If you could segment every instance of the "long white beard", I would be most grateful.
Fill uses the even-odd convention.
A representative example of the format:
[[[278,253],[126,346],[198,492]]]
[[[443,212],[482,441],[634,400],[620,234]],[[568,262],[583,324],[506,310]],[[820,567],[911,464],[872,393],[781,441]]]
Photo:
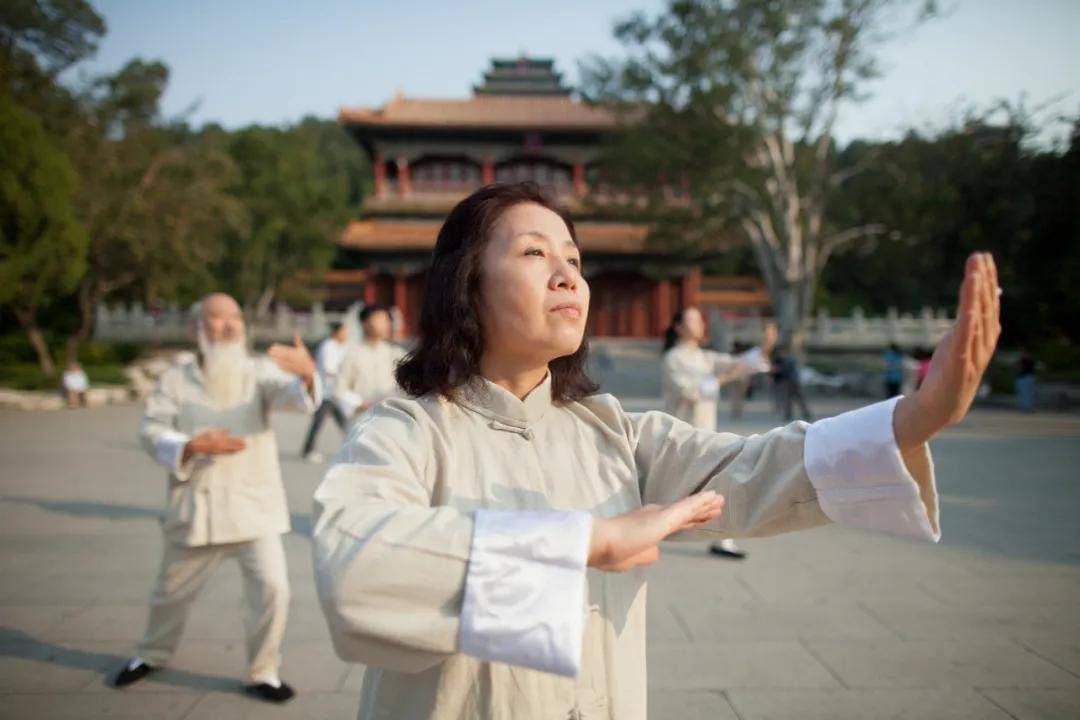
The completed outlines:
[[[205,381],[205,388],[208,398],[219,407],[232,407],[240,403],[244,396],[249,366],[249,358],[243,340],[224,343],[211,343],[200,330],[198,340],[199,348],[202,358],[202,368]]]

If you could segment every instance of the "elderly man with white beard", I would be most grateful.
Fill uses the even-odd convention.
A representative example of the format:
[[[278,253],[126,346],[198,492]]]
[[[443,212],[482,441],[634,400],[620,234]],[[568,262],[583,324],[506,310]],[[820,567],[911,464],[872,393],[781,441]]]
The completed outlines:
[[[239,561],[244,580],[244,617],[248,666],[244,690],[258,698],[273,702],[287,702],[295,693],[278,675],[281,647],[289,600],[289,588],[281,534],[290,531],[289,512],[280,474],[276,441],[268,420],[272,407],[293,407],[311,412],[322,400],[314,361],[297,337],[293,345],[272,345],[266,357],[252,357],[246,350],[244,317],[235,300],[218,292],[202,299],[197,316],[198,357],[178,361],[164,373],[148,400],[140,429],[141,442],[154,459],[169,470],[162,563],[151,598],[148,627],[134,657],[119,670],[112,683],[119,689],[138,681],[169,662],[180,638],[192,601],[216,567],[229,557]]]

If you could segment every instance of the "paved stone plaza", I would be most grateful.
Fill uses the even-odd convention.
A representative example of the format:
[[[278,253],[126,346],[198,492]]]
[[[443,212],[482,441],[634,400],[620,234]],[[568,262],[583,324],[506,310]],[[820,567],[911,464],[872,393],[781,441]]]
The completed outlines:
[[[1080,718],[1080,417],[983,410],[934,444],[941,494],[944,539],[939,547],[833,527],[790,536],[745,542],[751,558],[741,563],[710,558],[701,544],[669,544],[650,573],[649,680],[651,718],[795,719],[874,718]],[[138,447],[135,436],[139,408],[129,406],[76,411],[0,414],[0,718],[26,719],[99,717],[227,720],[233,718],[354,718],[362,671],[335,658],[314,592],[309,547],[311,495],[323,469],[296,459],[306,419],[281,414],[276,418],[295,530],[286,538],[293,592],[283,674],[300,695],[282,709],[257,703],[237,693],[243,662],[239,572],[233,565],[220,569],[198,601],[173,668],[120,693],[105,686],[105,678],[131,651],[144,626],[147,599],[162,544],[156,521],[164,494],[164,475]],[[746,421],[725,426],[742,433],[772,426],[766,404],[755,400]],[[332,453],[341,437],[328,423],[321,439],[322,449]],[[834,413],[851,405],[834,400],[814,409]],[[627,400],[629,408],[656,403]]]

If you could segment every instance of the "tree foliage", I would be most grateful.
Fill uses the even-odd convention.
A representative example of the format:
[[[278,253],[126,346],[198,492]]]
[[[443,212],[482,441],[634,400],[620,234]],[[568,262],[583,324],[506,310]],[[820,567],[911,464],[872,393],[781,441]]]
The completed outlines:
[[[783,342],[796,342],[809,311],[819,275],[832,254],[847,243],[882,232],[878,222],[841,225],[830,212],[830,202],[846,171],[838,174],[834,162],[833,128],[843,107],[859,99],[862,84],[877,73],[874,54],[883,38],[905,23],[917,22],[933,13],[933,3],[895,0],[674,0],[656,18],[638,14],[617,25],[615,33],[628,52],[620,59],[593,58],[582,67],[587,97],[619,111],[628,123],[606,161],[615,181],[647,195],[661,236],[675,236],[694,248],[715,250],[736,236],[750,245],[771,295]]]
[[[359,199],[360,179],[366,166],[360,152],[335,123],[308,119],[289,129],[253,127],[238,131],[229,138],[228,149],[239,172],[231,190],[246,210],[247,222],[243,229],[229,234],[218,273],[224,287],[235,293],[247,310],[261,315],[273,300],[296,292],[294,280],[301,271],[318,273],[328,268],[335,253],[334,241]]]
[[[38,310],[76,288],[85,267],[86,235],[76,216],[74,204],[75,175],[65,154],[47,135],[38,119],[18,106],[6,95],[0,94],[0,155],[5,159],[0,168],[0,306],[9,308],[25,331],[45,374],[56,371],[37,324]]]

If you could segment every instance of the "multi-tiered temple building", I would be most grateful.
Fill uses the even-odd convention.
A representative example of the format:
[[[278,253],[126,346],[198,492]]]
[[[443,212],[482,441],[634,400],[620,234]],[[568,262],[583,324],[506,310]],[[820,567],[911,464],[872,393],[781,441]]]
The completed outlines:
[[[595,336],[652,337],[662,332],[674,311],[687,304],[717,306],[729,312],[757,311],[769,304],[759,281],[752,278],[703,278],[696,263],[649,246],[647,225],[624,221],[603,210],[603,199],[591,194],[604,135],[615,131],[615,119],[602,109],[578,102],[553,68],[553,61],[521,58],[494,61],[471,97],[459,99],[420,99],[398,94],[380,108],[344,107],[339,121],[368,154],[374,171],[374,193],[363,201],[359,218],[350,223],[341,237],[336,268],[326,278],[330,304],[360,293],[365,301],[398,307],[406,335],[414,331],[429,257],[441,222],[454,204],[484,183],[532,180],[545,188],[573,211],[592,295],[589,331]]]

